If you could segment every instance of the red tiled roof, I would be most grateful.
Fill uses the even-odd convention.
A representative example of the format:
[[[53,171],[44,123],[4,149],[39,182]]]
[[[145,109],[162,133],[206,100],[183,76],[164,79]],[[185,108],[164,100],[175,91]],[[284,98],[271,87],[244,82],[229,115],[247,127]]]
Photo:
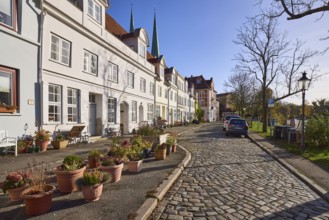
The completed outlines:
[[[121,38],[122,35],[128,34],[128,32],[116,21],[110,15],[106,13],[105,20],[105,27],[107,31],[108,31],[119,38]]]

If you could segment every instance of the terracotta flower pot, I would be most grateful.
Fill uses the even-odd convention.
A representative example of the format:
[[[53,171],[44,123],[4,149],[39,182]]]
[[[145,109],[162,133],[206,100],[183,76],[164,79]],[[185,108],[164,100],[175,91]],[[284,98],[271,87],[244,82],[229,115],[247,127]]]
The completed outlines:
[[[63,140],[61,141],[51,141],[51,143],[55,150],[56,149],[63,149],[67,147],[69,143],[69,140]]]
[[[162,160],[166,159],[166,149],[158,149],[160,150],[156,150],[155,153],[155,159],[158,160]]]
[[[57,184],[58,182],[59,191],[63,193],[67,193],[75,191],[79,190],[78,189],[78,187],[76,183],[77,179],[81,178],[83,175],[84,170],[85,172],[86,166],[76,170],[70,171],[64,171],[59,169],[61,168],[57,167],[54,171],[55,175],[56,173]]]
[[[101,184],[97,184],[92,186],[83,186],[82,189],[82,193],[86,201],[89,202],[95,201],[99,200],[102,193],[103,186],[102,182]]]
[[[40,146],[40,150],[43,152],[45,152],[47,150],[48,144],[48,140],[46,141],[36,141],[36,145]]]
[[[129,161],[128,164],[128,168],[129,172],[138,172],[142,170],[142,168],[143,160],[138,160],[140,161]]]
[[[122,162],[121,164],[113,166],[100,166],[100,168],[101,170],[110,174],[111,174],[111,182],[118,182],[121,178],[122,170],[124,166],[124,165]]]
[[[52,205],[52,195],[56,189],[55,186],[51,185],[46,185],[44,192],[39,193],[35,193],[35,189],[34,187],[30,187],[26,189],[21,193],[21,197],[24,199],[25,205],[26,214],[30,216],[40,215],[41,214],[45,213],[51,209]]]
[[[27,186],[23,186],[16,188],[12,189],[8,189],[8,193],[11,201],[13,201],[13,202],[22,200],[22,198],[20,196],[22,192],[26,189],[27,189]]]
[[[175,143],[173,146],[172,144],[172,148],[171,152],[176,152],[177,150],[177,145]]]

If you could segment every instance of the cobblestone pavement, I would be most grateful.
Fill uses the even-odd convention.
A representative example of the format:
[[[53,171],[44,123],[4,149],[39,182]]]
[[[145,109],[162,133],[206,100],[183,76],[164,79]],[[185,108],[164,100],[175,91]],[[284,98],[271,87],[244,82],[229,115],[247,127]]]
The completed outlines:
[[[149,219],[188,220],[244,219],[329,219],[329,204],[322,199],[299,180],[247,138],[231,137],[225,137],[220,124],[212,124],[185,134],[179,139],[179,143],[192,153],[192,159],[182,174],[152,214]]]

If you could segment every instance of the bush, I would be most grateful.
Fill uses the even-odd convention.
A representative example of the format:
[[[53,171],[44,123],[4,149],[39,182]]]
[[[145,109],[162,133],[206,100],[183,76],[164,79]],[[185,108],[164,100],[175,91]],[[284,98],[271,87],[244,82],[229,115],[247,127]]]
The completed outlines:
[[[306,131],[306,142],[309,146],[316,147],[329,147],[329,117],[323,116],[317,116],[308,120],[306,126],[305,133]]]
[[[147,125],[145,126],[144,126],[138,129],[137,134],[143,136],[156,136],[160,134],[160,131],[148,125]]]

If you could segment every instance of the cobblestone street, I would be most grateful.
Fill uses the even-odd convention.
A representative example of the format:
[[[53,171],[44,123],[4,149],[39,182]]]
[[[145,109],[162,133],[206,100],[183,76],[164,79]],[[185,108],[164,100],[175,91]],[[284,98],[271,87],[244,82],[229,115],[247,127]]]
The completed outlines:
[[[238,219],[329,219],[329,204],[320,197],[247,138],[226,137],[219,124],[211,124],[195,131],[187,133],[180,137],[179,144],[191,152],[192,159],[177,181],[171,188],[149,219],[195,220]]]

